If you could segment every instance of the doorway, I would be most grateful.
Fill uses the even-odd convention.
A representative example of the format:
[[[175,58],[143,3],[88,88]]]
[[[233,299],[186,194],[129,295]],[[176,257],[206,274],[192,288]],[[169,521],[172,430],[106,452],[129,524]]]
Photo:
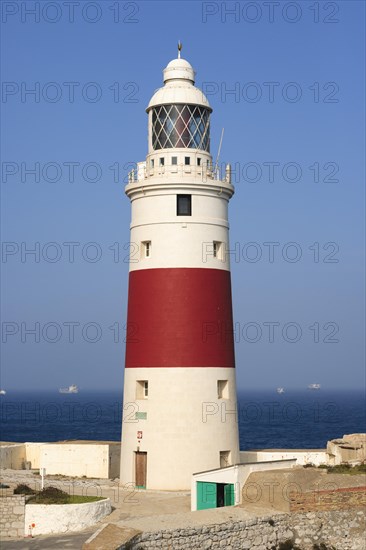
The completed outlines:
[[[147,452],[135,451],[135,487],[140,488],[146,489],[147,467]]]
[[[234,484],[225,483],[197,482],[197,510],[200,510],[227,506],[231,506],[235,504],[235,497]]]

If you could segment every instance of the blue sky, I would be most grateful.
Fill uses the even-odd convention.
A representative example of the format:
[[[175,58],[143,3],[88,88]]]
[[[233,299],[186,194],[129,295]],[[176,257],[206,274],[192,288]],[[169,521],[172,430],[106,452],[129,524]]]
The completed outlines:
[[[357,388],[364,386],[364,64],[364,2],[278,2],[269,7],[267,2],[104,2],[2,2],[2,117],[3,121],[2,164],[2,386],[11,389],[53,389],[76,382],[82,389],[117,389],[122,388],[126,310],[130,206],[123,189],[127,171],[135,161],[144,160],[147,150],[147,118],[145,109],[154,90],[162,85],[162,70],[176,55],[176,41],[183,41],[183,54],[197,70],[197,85],[208,90],[208,98],[214,110],[211,121],[212,153],[215,157],[222,127],[226,127],[220,161],[233,163],[236,192],[230,204],[231,247],[237,251],[232,263],[233,300],[236,329],[237,380],[239,388],[303,387],[315,381],[330,389]],[[24,251],[34,248],[39,258]],[[36,167],[36,176],[26,171]],[[35,327],[36,335],[26,332]]]

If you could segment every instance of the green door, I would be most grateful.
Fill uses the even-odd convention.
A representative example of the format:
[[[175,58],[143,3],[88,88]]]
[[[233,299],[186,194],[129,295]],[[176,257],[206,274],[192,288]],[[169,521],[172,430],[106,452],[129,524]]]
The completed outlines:
[[[197,510],[202,510],[212,508],[217,508],[217,489],[215,483],[203,482],[197,482]]]
[[[225,501],[225,506],[230,506],[235,504],[235,497],[234,488],[234,484],[226,484],[224,490],[224,494],[225,498],[224,503]]]

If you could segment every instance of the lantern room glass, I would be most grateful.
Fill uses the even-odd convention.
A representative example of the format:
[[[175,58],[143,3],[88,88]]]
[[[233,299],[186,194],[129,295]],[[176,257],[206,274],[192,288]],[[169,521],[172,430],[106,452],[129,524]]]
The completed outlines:
[[[210,148],[210,139],[209,135],[210,125],[210,110],[202,106],[192,105],[175,104],[173,105],[163,105],[153,108],[152,113],[152,144],[154,150],[169,148],[189,148],[200,149],[209,152]]]

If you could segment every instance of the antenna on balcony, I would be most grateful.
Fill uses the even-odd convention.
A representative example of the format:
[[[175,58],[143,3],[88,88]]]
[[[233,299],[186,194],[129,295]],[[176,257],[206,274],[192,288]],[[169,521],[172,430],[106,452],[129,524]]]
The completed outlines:
[[[219,144],[218,152],[215,165],[214,172],[215,176],[219,171],[219,158],[220,156],[223,139],[224,133],[224,128],[222,128],[221,136]]]

